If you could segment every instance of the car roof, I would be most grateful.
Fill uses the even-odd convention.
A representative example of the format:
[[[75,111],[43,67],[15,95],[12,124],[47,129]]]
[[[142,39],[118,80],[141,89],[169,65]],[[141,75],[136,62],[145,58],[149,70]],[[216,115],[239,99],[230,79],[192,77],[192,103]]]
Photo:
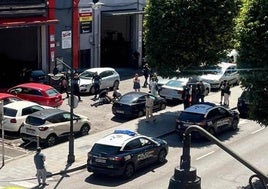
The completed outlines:
[[[92,72],[98,72],[98,73],[109,70],[114,71],[115,71],[115,69],[110,67],[100,67],[96,68],[90,68],[85,70],[85,71]]]
[[[197,103],[199,104],[195,104],[185,109],[183,112],[192,113],[205,114],[210,110],[216,106],[215,104],[211,103]]]
[[[133,138],[138,136],[138,134],[136,132],[128,130],[115,130],[114,132],[98,140],[96,143],[97,144],[107,145],[112,146],[121,147],[128,141]]]
[[[60,109],[45,109],[38,111],[31,114],[31,116],[40,118],[41,119],[47,119],[47,118],[52,116],[55,115],[62,113],[67,112],[67,111]]]
[[[14,95],[7,93],[0,93],[0,100],[5,98],[12,97],[19,98]]]
[[[34,102],[23,100],[19,101],[16,101],[5,105],[4,107],[15,109],[18,109],[19,106],[19,110],[20,109],[24,107],[28,107],[36,105],[40,105]]]
[[[17,85],[9,89],[11,89],[17,87],[26,87],[35,89],[44,90],[45,90],[45,91],[50,89],[53,88],[52,86],[40,83],[28,82],[30,83],[25,83]]]

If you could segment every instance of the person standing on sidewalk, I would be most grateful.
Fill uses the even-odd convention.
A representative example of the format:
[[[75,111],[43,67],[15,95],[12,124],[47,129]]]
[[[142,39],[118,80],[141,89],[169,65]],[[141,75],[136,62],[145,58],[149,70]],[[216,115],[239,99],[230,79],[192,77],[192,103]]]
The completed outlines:
[[[151,69],[148,64],[149,63],[145,63],[145,64],[142,71],[145,79],[143,86],[145,89],[149,83],[148,84],[148,80],[151,70]]]
[[[133,88],[135,92],[140,92],[140,87],[141,89],[140,85],[140,81],[138,73],[136,73],[134,78],[133,81]]]
[[[41,152],[41,148],[39,147],[37,147],[36,154],[34,156],[34,162],[37,170],[37,174],[38,184],[41,185],[45,186],[49,184],[46,183],[47,174],[46,176],[47,173],[46,172],[45,163],[44,163],[46,159],[45,155]],[[41,182],[42,179],[42,184]]]
[[[229,84],[230,83],[226,82],[224,90],[224,106],[229,107],[229,97],[231,93]]]
[[[154,104],[153,100],[148,93],[146,96],[146,101],[145,105],[146,109],[146,122],[147,122],[151,119],[153,119],[154,122],[156,120],[153,115],[153,104]]]
[[[79,101],[83,101],[81,99],[79,87],[80,88],[79,86],[80,82],[80,77],[79,79],[78,73],[74,73],[73,84],[73,94],[77,96]]]
[[[94,96],[95,94],[94,99],[97,99],[97,95],[99,94],[100,90],[101,79],[100,75],[96,72],[95,72],[92,78],[92,81],[94,89]]]

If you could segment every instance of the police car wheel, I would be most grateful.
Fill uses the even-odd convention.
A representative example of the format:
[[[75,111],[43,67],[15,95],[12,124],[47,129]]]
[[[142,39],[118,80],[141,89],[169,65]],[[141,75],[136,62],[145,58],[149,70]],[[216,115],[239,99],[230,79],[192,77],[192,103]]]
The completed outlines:
[[[128,179],[129,178],[131,178],[134,174],[134,168],[133,164],[127,164],[125,168],[124,175],[124,177]]]
[[[235,130],[234,131],[238,129],[238,120],[236,119],[234,120],[233,120],[231,128],[233,129],[231,130]]]

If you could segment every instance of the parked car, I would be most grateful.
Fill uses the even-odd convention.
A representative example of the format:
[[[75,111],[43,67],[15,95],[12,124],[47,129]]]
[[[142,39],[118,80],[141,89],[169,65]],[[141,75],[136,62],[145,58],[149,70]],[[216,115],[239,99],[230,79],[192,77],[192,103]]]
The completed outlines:
[[[153,164],[157,162],[161,164],[166,161],[166,157],[168,153],[168,146],[166,141],[162,139],[158,138],[154,138],[139,134],[135,132],[127,130],[115,130],[114,133],[108,135],[100,139],[96,142],[88,153],[87,166],[87,170],[94,173],[98,174],[102,174],[110,176],[123,176],[126,178],[131,178],[137,170]]]
[[[32,141],[37,142],[37,135],[39,138],[39,142],[47,146],[52,146],[56,144],[59,138],[65,137],[69,136],[70,132],[70,127],[71,113],[60,109],[45,109],[28,115],[21,127],[20,134],[23,141],[26,142]],[[87,117],[82,115],[73,114],[73,132],[82,136],[87,135],[91,127],[91,123]]]
[[[206,81],[204,82],[210,83],[212,89],[219,89],[220,87],[221,81],[222,83],[225,79],[229,84],[230,85],[238,85],[239,83],[239,74],[237,69],[237,65],[232,63],[227,63],[223,62],[216,65],[216,66],[205,70],[205,74],[200,76],[199,75],[199,80]]]
[[[14,95],[7,93],[0,93],[0,101],[4,102],[3,103],[3,105],[4,105],[17,101],[21,101],[22,99]]]
[[[115,116],[118,116],[128,118],[133,118],[140,117],[145,115],[145,109],[146,95],[149,93],[141,92],[128,92],[120,97],[118,100],[114,101],[114,102],[112,106],[112,111]],[[150,93],[150,97],[154,100],[153,112],[156,112],[162,110],[166,108],[166,103],[167,103],[165,99],[161,97],[155,96],[151,94]]]
[[[182,100],[182,95],[184,88],[184,86],[186,86],[189,79],[190,78],[177,78],[179,79],[174,79],[170,80],[165,84],[163,85],[159,91],[159,95],[163,98],[164,98],[168,100]]]
[[[30,80],[32,82],[34,82],[47,84],[47,76],[43,70],[33,70],[31,71]]]
[[[237,106],[237,110],[239,111],[240,115],[240,117],[248,117],[249,115],[249,107],[251,103],[250,103],[248,95],[249,95],[248,91],[244,90],[241,94],[239,98],[238,97]]]
[[[183,132],[184,133],[187,128],[192,125],[197,125],[208,131],[210,133],[215,136],[218,134],[227,130],[232,130],[234,131],[238,129],[239,119],[239,113],[236,111],[225,108],[226,107],[216,105],[212,103],[199,103],[191,106],[182,111],[180,111],[178,117],[176,121],[177,124],[176,129],[179,133],[181,136]],[[196,132],[191,132],[192,136],[198,138],[202,136],[200,133]]]
[[[62,95],[53,87],[52,86],[40,83],[35,83],[31,82],[29,83],[25,83],[17,85],[13,87],[9,88],[7,92],[16,96],[22,99],[38,103],[38,104],[48,106],[54,107],[58,107],[62,105],[63,101]]]
[[[29,101],[21,100],[19,101],[14,102],[4,105],[3,109],[4,113],[3,121],[2,125],[5,131],[14,132],[18,133],[18,135],[22,124],[25,120],[28,115],[37,111],[39,111],[44,109],[53,108],[48,106],[43,106],[36,103]]]
[[[87,93],[94,94],[95,92],[92,81],[93,76],[96,71],[101,78],[100,90],[104,89],[109,88],[111,89],[115,87],[118,88],[120,81],[120,77],[118,73],[114,68],[106,67],[102,67],[98,68],[91,68],[86,70],[80,74],[79,73],[80,82],[79,86],[80,90],[80,93]]]

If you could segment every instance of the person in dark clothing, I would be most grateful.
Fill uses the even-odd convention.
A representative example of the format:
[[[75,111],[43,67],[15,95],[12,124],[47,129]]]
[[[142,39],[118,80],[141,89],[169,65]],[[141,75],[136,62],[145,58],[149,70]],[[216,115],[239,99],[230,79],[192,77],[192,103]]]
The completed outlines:
[[[226,85],[226,82],[228,81],[225,80],[221,82],[220,86],[221,96],[220,101],[220,105],[224,104],[223,103],[224,97],[224,93]]]
[[[66,93],[66,98],[69,98],[68,88],[68,84],[65,72],[64,75],[61,77],[60,82],[60,92],[62,93]]]
[[[99,99],[98,102],[96,102],[92,104],[91,105],[91,106],[95,106],[96,107],[100,105],[106,104],[110,104],[112,102],[112,98],[108,95],[109,89],[107,88],[103,90],[102,90],[99,95]]]
[[[184,105],[184,109],[185,109],[190,106],[190,96],[189,87],[185,86],[184,85],[182,96],[183,103]]]
[[[94,96],[95,94],[94,99],[97,99],[97,95],[98,95],[100,90],[101,78],[98,74],[99,73],[95,72],[92,78],[92,81],[94,89]]]
[[[41,149],[42,148],[38,147],[35,155],[34,156],[34,161],[37,171],[37,175],[36,173],[39,186],[40,185],[44,185],[42,186],[49,185],[46,182],[47,175],[45,174],[47,174],[44,162],[45,162],[46,158],[44,154],[42,152],[41,154]],[[42,184],[41,182],[42,179]]]
[[[148,83],[148,79],[150,75],[151,69],[148,64],[149,63],[145,63],[145,64],[142,71],[145,79],[143,86],[145,89],[147,87]]]
[[[79,73],[74,73],[73,84],[73,91],[74,95],[76,95],[77,96],[79,101],[82,101],[80,95],[79,85],[80,81],[78,74]]]

